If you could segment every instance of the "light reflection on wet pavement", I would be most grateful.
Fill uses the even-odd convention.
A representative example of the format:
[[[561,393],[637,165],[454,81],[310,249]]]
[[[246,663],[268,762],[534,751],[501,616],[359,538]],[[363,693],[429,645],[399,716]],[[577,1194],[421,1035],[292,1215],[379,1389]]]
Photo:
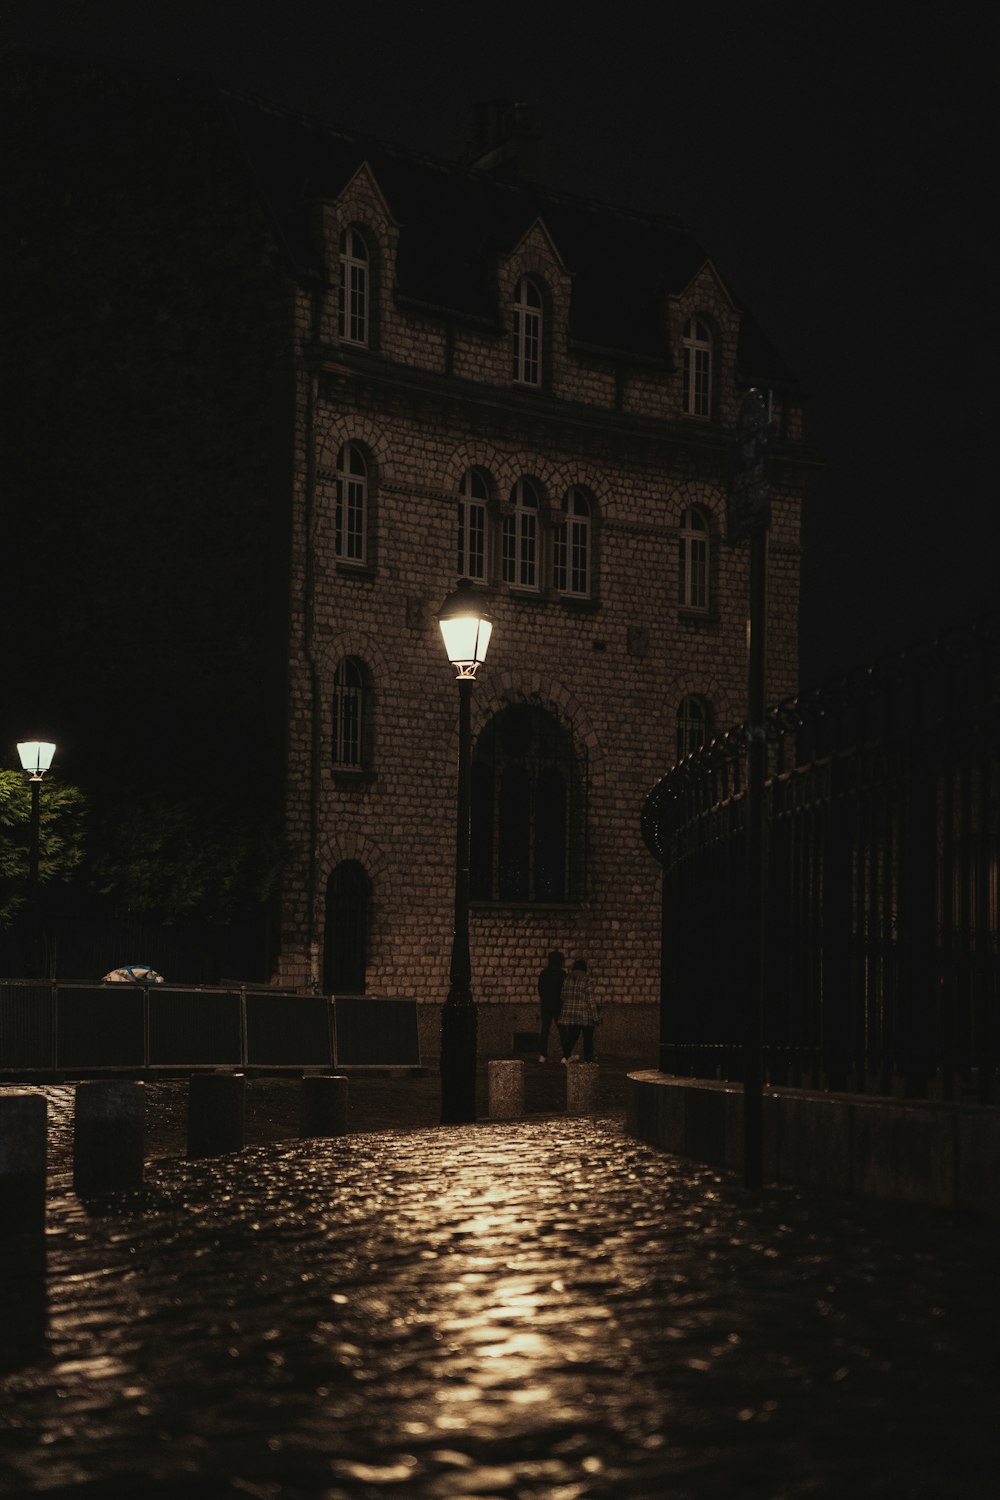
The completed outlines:
[[[970,1500],[997,1492],[995,1229],[892,1205],[838,1201],[771,1188],[759,1203],[731,1180],[627,1139],[615,1117],[365,1132],[327,1141],[285,1141],[206,1161],[160,1160],[148,1165],[146,1189],[134,1197],[83,1206],[62,1174],[52,1184],[44,1279],[36,1255],[5,1275],[5,1368],[0,1375],[0,1495],[299,1496],[583,1500],[846,1496]]]

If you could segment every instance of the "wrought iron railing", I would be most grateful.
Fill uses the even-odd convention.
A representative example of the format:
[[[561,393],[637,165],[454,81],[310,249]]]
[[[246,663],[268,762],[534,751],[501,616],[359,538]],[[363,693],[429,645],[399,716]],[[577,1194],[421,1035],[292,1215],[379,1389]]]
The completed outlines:
[[[763,1056],[766,1082],[912,1096],[970,1097],[996,1102],[1000,1052],[998,934],[1000,843],[1000,621],[993,620],[912,648],[843,679],[787,700],[768,712],[768,775],[765,786]],[[738,1079],[743,1075],[749,986],[746,965],[748,878],[745,842],[747,729],[742,725],[684,758],[651,791],[643,812],[643,837],[664,871],[660,1066],[671,1074]]]

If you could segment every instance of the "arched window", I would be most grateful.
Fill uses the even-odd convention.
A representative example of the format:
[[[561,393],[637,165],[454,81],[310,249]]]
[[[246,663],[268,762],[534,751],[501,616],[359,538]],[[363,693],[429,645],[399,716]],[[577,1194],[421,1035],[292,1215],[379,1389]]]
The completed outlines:
[[[678,563],[679,603],[682,608],[707,612],[709,606],[709,550],[710,534],[708,520],[703,511],[696,507],[690,507],[684,511],[680,522]]]
[[[503,517],[502,536],[502,577],[504,582],[515,587],[537,590],[539,586],[539,501],[537,493],[529,480],[520,480],[513,486],[509,510]]]
[[[471,892],[473,899],[523,903],[575,901],[581,899],[585,878],[585,770],[574,749],[572,737],[551,714],[536,706],[514,705],[502,710],[487,724],[476,745],[472,765]]]
[[[336,490],[335,555],[344,562],[365,563],[367,551],[368,515],[368,483],[366,463],[357,445],[349,443],[340,448],[337,461]]]
[[[541,384],[543,306],[542,295],[537,285],[529,277],[522,277],[517,284],[513,309],[512,350],[513,378],[515,382],[535,386]]]
[[[367,345],[369,341],[369,257],[364,239],[356,229],[348,228],[342,233],[340,243],[340,278],[338,292],[338,332],[342,339],[360,345]]]
[[[482,581],[487,578],[487,505],[489,494],[485,478],[478,469],[470,469],[462,476],[458,509],[457,558],[457,576]]]
[[[334,679],[332,714],[332,761],[335,768],[358,769],[365,764],[365,746],[368,727],[366,720],[366,674],[362,663],[354,657],[346,657],[338,664]]]
[[[591,595],[592,542],[591,537],[591,503],[586,493],[579,488],[572,488],[565,497],[553,532],[553,586],[557,591],[571,596],[585,598]]]
[[[681,700],[677,712],[677,760],[706,744],[710,737],[710,712],[707,704],[701,699],[695,696],[688,696]]]
[[[366,979],[371,883],[362,865],[355,860],[341,861],[331,873],[327,884],[325,908],[323,985],[325,994],[364,994],[366,987]]]
[[[685,323],[682,342],[683,350],[683,411],[689,415],[708,418],[711,412],[712,342],[710,330],[704,321],[692,317]]]

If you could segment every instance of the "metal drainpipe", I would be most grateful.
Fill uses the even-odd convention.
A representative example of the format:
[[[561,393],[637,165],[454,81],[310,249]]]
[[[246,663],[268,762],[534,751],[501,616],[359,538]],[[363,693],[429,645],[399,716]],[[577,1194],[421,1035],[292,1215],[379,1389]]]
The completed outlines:
[[[315,571],[314,548],[315,512],[315,414],[318,396],[318,373],[314,371],[308,374],[305,434],[306,457],[304,535],[305,545],[304,653],[309,667],[311,706],[309,791],[309,839],[306,941],[311,989],[318,994],[320,986],[319,962],[315,912],[317,889],[320,775],[320,729],[321,707],[319,672],[314,651],[315,607]],[[313,338],[317,338],[321,291],[313,299]]]

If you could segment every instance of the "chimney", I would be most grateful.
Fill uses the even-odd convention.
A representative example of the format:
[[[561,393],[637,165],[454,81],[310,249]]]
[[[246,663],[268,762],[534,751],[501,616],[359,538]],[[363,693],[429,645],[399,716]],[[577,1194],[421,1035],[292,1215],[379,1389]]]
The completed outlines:
[[[524,178],[538,182],[543,175],[544,150],[540,133],[535,129],[532,110],[526,103],[503,100],[492,100],[478,105],[473,137],[467,144],[465,164],[498,176]]]

